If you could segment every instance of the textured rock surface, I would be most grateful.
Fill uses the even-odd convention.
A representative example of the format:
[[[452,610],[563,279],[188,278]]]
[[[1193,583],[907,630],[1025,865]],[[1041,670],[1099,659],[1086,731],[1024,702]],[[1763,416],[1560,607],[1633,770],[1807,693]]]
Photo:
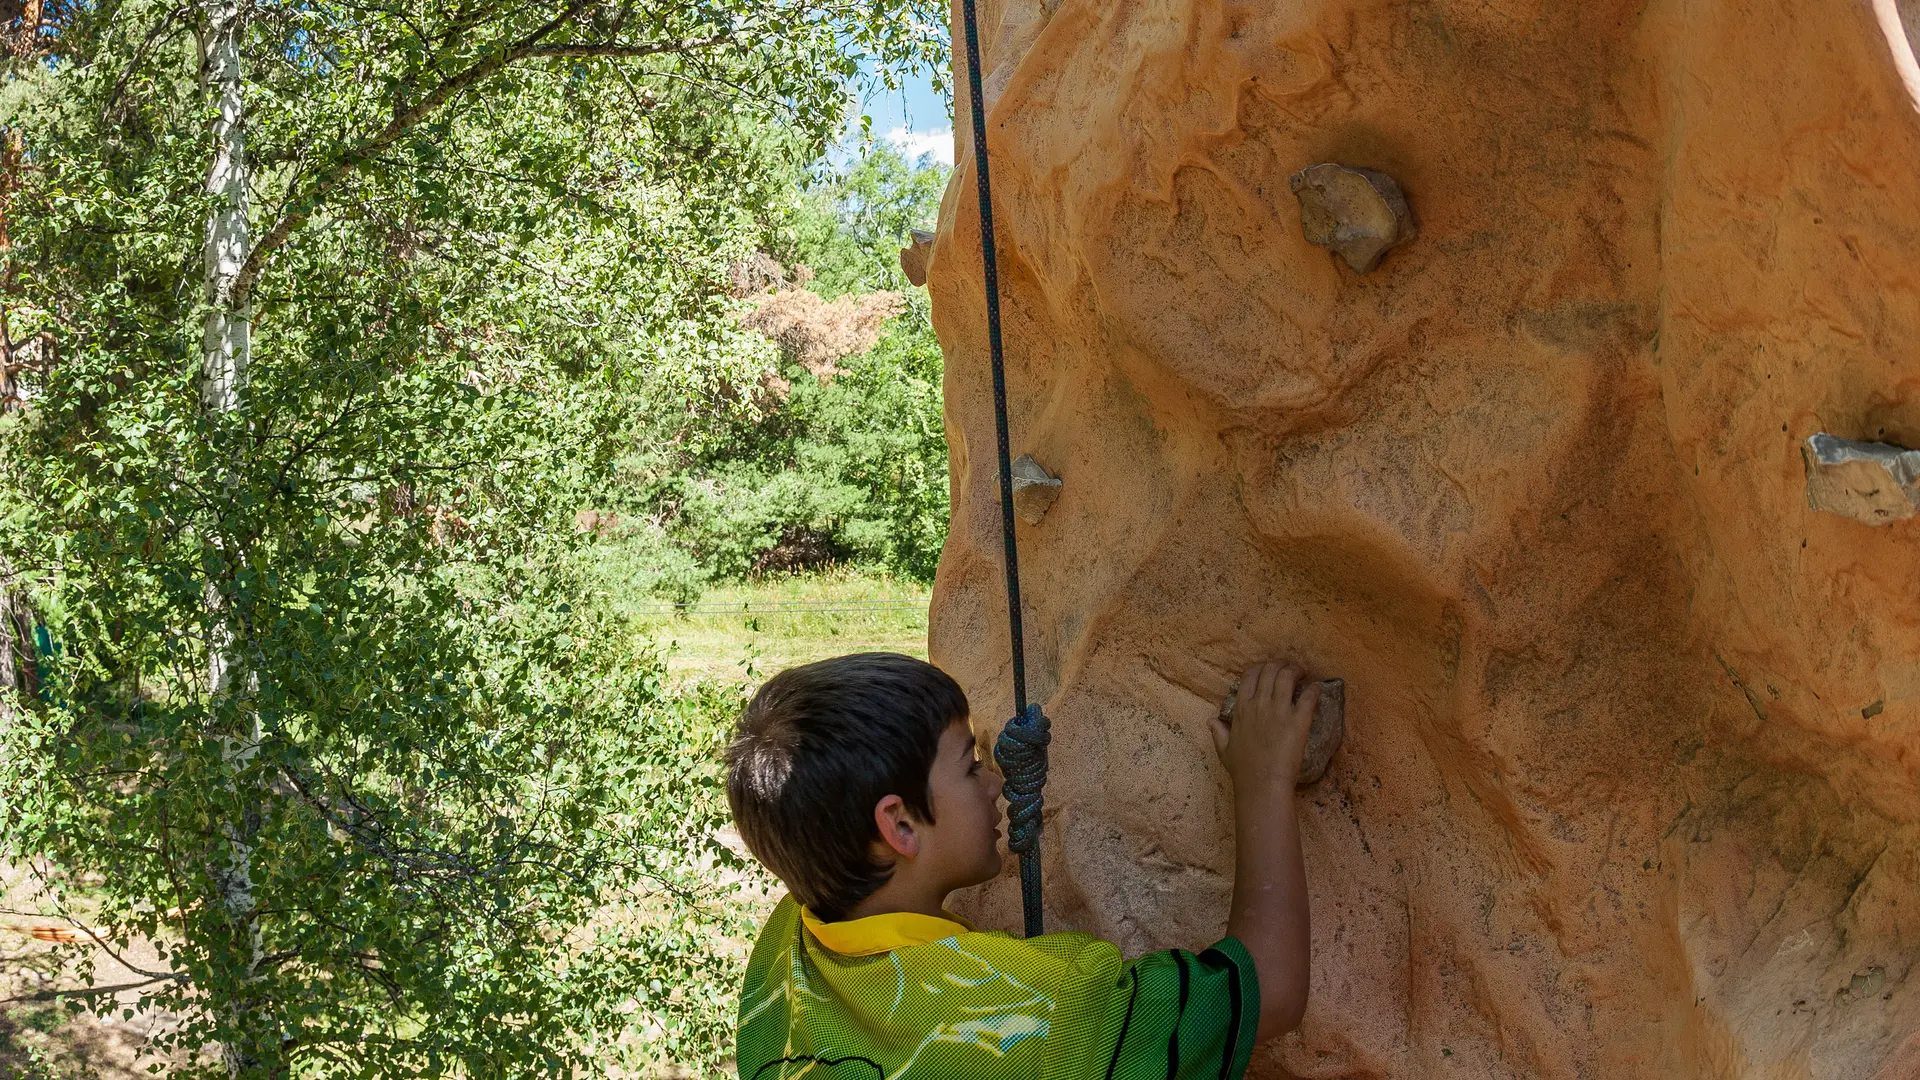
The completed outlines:
[[[928,263],[931,256],[934,234],[921,230],[910,230],[911,246],[899,250],[899,262],[903,273],[911,284],[917,287],[926,285]]]
[[[1222,929],[1231,868],[1230,813],[1205,724],[1243,664],[1281,651],[1347,681],[1347,739],[1325,779],[1302,797],[1315,920],[1314,998],[1303,1031],[1260,1051],[1256,1076],[1909,1080],[1920,1064],[1920,518],[1877,527],[1808,508],[1801,445],[1811,434],[1920,446],[1920,119],[1903,75],[1920,80],[1895,0],[1273,0],[981,0],[1016,444],[1073,479],[1041,527],[1021,526],[1031,680],[1055,721],[1045,858],[1052,923],[1106,933],[1133,950],[1206,944]],[[947,351],[955,518],[936,593],[931,653],[964,681],[984,733],[1010,711],[989,388],[970,151],[963,142],[929,269],[936,324]],[[1411,192],[1421,234],[1361,278],[1305,241],[1288,177],[1324,160],[1386,171]],[[992,925],[1019,924],[1011,876],[966,901]]]

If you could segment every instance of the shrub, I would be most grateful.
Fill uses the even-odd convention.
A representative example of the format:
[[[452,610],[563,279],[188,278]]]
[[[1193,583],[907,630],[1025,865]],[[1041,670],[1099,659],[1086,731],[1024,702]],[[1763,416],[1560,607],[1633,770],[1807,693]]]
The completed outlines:
[[[927,161],[912,165],[891,149],[877,148],[842,171],[815,180],[799,202],[788,229],[775,246],[797,266],[822,267],[805,285],[764,294],[745,322],[764,331],[783,346],[776,366],[739,365],[757,376],[661,388],[638,411],[643,420],[620,471],[632,524],[626,540],[645,549],[651,589],[678,600],[691,599],[708,582],[843,563],[929,581],[945,538],[948,509],[947,449],[941,403],[942,359],[923,295],[907,286],[896,262],[910,228],[931,225],[947,171]],[[784,268],[756,259],[754,284],[784,280]]]

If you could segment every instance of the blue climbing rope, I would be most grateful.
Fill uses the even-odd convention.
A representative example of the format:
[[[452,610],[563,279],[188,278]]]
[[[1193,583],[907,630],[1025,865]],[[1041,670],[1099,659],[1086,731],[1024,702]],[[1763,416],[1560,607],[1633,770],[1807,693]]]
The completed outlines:
[[[980,56],[975,0],[962,0],[983,262],[989,343],[994,395],[1003,538],[1015,716],[1006,723],[993,749],[1005,779],[1005,791],[1009,804],[1008,847],[1020,857],[1025,932],[1029,938],[1043,933],[1040,849],[1043,791],[1046,780],[1050,723],[1037,704],[1028,704],[1025,680],[1024,647],[1010,457],[1005,371]]]

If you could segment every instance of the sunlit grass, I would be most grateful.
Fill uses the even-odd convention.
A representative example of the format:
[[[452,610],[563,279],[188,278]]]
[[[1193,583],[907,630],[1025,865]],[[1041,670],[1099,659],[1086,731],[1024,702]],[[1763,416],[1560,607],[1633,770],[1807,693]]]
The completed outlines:
[[[926,658],[928,588],[924,584],[846,570],[835,570],[813,574],[776,577],[708,590],[699,600],[683,607],[650,595],[614,595],[613,601],[634,618],[666,656],[669,678],[677,682],[696,677],[753,683],[788,666],[857,651],[891,651]]]

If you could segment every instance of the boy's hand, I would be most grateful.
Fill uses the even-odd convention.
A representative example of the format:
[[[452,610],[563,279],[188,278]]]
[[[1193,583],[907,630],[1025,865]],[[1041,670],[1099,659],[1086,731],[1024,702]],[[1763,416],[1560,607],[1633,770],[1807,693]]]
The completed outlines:
[[[1275,788],[1291,793],[1304,754],[1321,691],[1318,681],[1304,686],[1305,674],[1295,666],[1266,661],[1250,667],[1242,677],[1230,720],[1215,718],[1211,726],[1216,748],[1237,790],[1250,792]]]
[[[1260,984],[1259,1038],[1270,1038],[1298,1027],[1306,1010],[1310,981],[1310,914],[1294,790],[1321,693],[1320,683],[1303,686],[1304,673],[1296,667],[1269,662],[1249,667],[1242,679],[1230,718],[1213,720],[1214,741],[1234,785],[1236,862],[1233,897],[1227,927],[1229,935],[1239,940],[1254,960]]]

